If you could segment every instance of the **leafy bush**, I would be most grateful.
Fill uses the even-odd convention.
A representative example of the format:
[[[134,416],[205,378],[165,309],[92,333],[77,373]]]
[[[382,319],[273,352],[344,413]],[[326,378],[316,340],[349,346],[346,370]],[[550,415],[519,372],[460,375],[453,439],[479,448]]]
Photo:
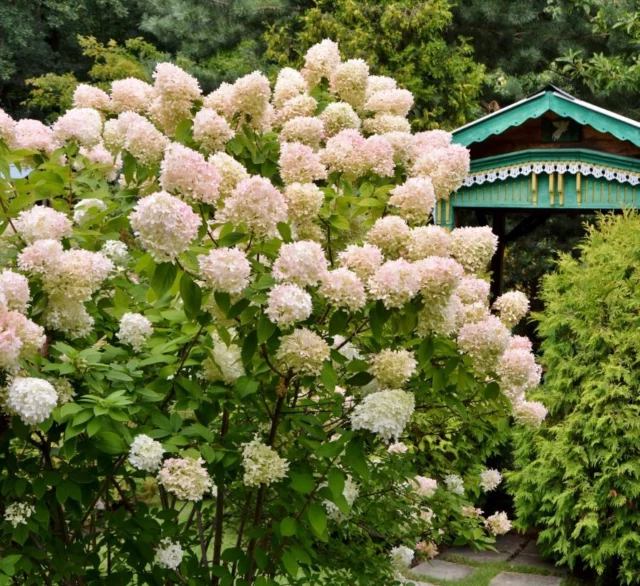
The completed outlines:
[[[516,471],[509,476],[509,486],[514,495],[519,527],[540,527],[539,544],[544,552],[573,567],[582,564],[600,573],[602,583],[611,584],[616,570],[620,584],[640,584],[640,514],[636,505],[640,490],[640,420],[638,353],[640,346],[640,286],[640,217],[635,213],[600,217],[578,248],[580,255],[576,260],[568,254],[561,256],[555,273],[545,277],[541,293],[546,309],[537,316],[542,343],[542,361],[546,371],[545,382],[537,394],[549,410],[548,422],[539,430],[522,430],[516,433]]]
[[[433,556],[438,543],[454,542],[485,546],[509,526],[502,515],[484,521],[467,497],[496,488],[500,475],[482,471],[481,451],[462,479],[456,475],[456,453],[471,461],[470,448],[450,446],[454,431],[481,439],[506,421],[510,394],[517,415],[531,408],[522,395],[530,380],[508,385],[511,347],[536,373],[532,354],[507,329],[526,312],[526,298],[505,296],[491,315],[487,282],[479,278],[496,248],[489,229],[446,231],[426,226],[435,201],[457,187],[468,170],[468,153],[442,131],[411,135],[405,117],[413,97],[388,78],[371,77],[363,62],[341,62],[336,44],[326,41],[310,50],[303,72],[283,69],[273,90],[258,71],[203,97],[196,79],[169,62],[157,65],[153,86],[135,78],[112,82],[109,94],[97,87],[77,86],[71,108],[51,128],[34,121],[14,121],[0,111],[3,272],[0,276],[0,353],[2,369],[0,467],[2,506],[0,584],[130,585],[390,584],[415,555]],[[11,163],[31,173],[20,179],[10,178]],[[382,135],[373,131],[391,126],[408,129]]]

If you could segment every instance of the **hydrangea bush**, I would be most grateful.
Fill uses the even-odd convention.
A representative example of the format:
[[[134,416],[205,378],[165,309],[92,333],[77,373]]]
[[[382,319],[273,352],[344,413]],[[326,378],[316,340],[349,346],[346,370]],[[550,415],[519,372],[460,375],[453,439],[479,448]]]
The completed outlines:
[[[445,230],[428,224],[435,202],[457,188],[468,171],[469,154],[441,130],[410,135],[407,119],[414,98],[391,78],[373,76],[362,60],[342,62],[337,45],[326,40],[310,49],[303,70],[282,69],[273,85],[258,71],[203,97],[197,80],[169,62],[157,65],[152,86],[133,79],[114,82],[111,94],[82,84],[75,92],[75,105],[52,126],[0,114],[0,183],[3,220],[0,252],[6,267],[0,276],[0,406],[0,487],[3,516],[0,584],[133,585],[392,584],[416,557],[434,557],[441,543],[487,544],[510,527],[504,513],[484,519],[472,500],[501,483],[499,471],[483,469],[480,457],[461,477],[457,466],[431,468],[427,436],[439,436],[438,421],[457,421],[461,427],[503,423],[511,409],[520,421],[539,425],[544,409],[524,399],[541,375],[527,340],[512,336],[509,329],[527,312],[526,298],[509,293],[490,306],[484,272],[497,243],[488,228]],[[21,179],[11,179],[10,164],[31,172]]]

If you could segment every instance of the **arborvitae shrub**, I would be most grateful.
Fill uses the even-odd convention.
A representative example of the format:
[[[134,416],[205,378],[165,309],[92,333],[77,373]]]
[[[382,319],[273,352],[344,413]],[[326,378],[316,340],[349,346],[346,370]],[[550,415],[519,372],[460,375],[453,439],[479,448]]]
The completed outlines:
[[[579,257],[561,256],[555,273],[545,277],[542,289],[545,310],[538,315],[545,380],[537,395],[550,411],[547,420],[540,429],[521,429],[516,432],[516,471],[509,476],[509,486],[514,496],[520,528],[538,526],[540,533],[538,543],[543,552],[572,567],[585,566],[596,571],[602,584],[640,584],[640,394],[640,217],[636,212],[601,217],[578,247]]]

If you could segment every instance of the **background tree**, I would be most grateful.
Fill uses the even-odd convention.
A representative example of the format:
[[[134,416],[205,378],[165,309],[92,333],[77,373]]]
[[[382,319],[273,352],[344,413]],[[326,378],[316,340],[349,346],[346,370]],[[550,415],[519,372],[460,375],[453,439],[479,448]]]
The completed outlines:
[[[3,108],[17,115],[24,115],[25,109],[22,104],[30,92],[24,81],[47,73],[66,74],[71,73],[81,78],[85,75],[91,63],[83,54],[77,40],[77,35],[93,35],[104,42],[115,39],[121,42],[130,37],[139,36],[138,25],[140,14],[134,3],[123,0],[21,0],[14,2],[1,2],[0,7],[0,102]]]
[[[422,2],[407,0],[367,0],[360,2],[352,0],[319,0],[313,8],[276,24],[267,32],[268,56],[280,64],[299,64],[305,51],[313,44],[326,37],[338,41],[343,52],[350,58],[363,58],[382,75],[392,72],[400,85],[414,93],[413,124],[416,128],[453,128],[464,123],[474,116],[483,75],[483,68],[473,61],[472,46],[462,38],[447,39],[447,35],[454,36],[451,29],[452,17],[447,0],[430,0]]]
[[[638,8],[633,0],[614,2],[596,0],[461,0],[454,8],[454,29],[456,33],[469,38],[474,50],[475,59],[487,67],[483,96],[484,107],[488,109],[507,105],[522,98],[549,83],[554,83],[588,101],[593,101],[624,114],[638,116],[637,105],[633,100],[633,88],[637,89]]]

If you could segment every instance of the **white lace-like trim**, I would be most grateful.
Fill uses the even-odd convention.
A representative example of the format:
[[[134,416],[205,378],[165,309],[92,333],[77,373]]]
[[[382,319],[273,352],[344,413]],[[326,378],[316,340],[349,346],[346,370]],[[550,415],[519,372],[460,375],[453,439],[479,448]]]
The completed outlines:
[[[588,175],[598,178],[603,177],[609,180],[613,180],[623,183],[628,183],[634,186],[640,185],[640,174],[624,170],[577,162],[536,162],[482,171],[468,175],[464,181],[463,186],[481,185],[486,182],[492,183],[498,180],[503,180],[520,176],[527,176],[533,173],[537,174],[544,173],[548,174],[557,172],[562,174],[566,173]]]

